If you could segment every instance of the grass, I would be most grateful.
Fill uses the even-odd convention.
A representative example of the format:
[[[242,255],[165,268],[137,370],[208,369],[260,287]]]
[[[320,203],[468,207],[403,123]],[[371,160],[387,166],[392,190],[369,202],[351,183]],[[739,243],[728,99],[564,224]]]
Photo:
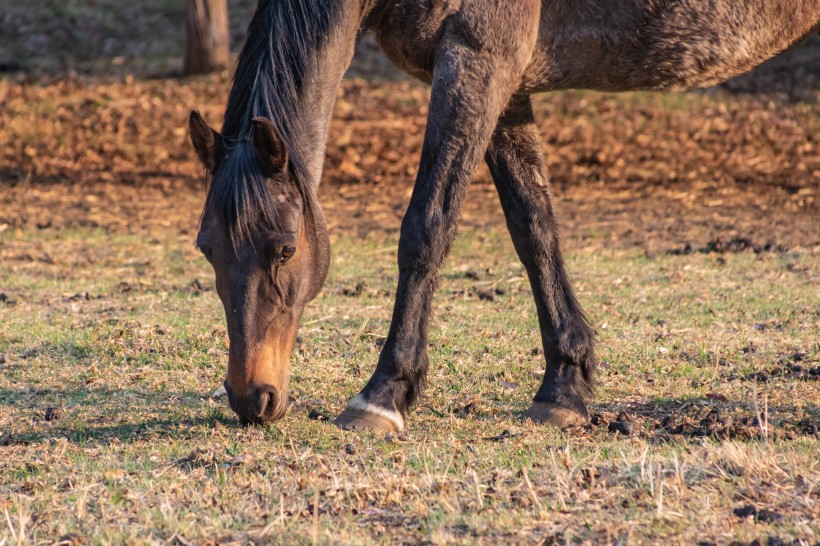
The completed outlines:
[[[293,411],[275,426],[241,429],[223,399],[211,398],[226,369],[226,338],[221,307],[211,285],[211,271],[185,235],[160,240],[90,229],[32,231],[13,229],[0,233],[0,286],[6,297],[0,308],[0,543],[71,541],[99,544],[186,542],[383,544],[390,543],[642,543],[691,544],[705,539],[723,543],[771,536],[816,542],[818,534],[818,442],[797,425],[818,418],[818,381],[784,375],[758,385],[746,377],[793,361],[815,367],[819,356],[815,254],[644,255],[635,251],[600,248],[568,254],[568,265],[600,340],[600,388],[593,409],[602,424],[565,432],[521,422],[515,416],[527,406],[544,368],[529,288],[505,234],[471,230],[461,233],[441,280],[431,332],[429,386],[402,437],[345,433],[307,413],[332,417],[363,384],[375,364],[389,320],[395,277],[393,239],[336,237],[330,277],[321,296],[307,309],[293,361]],[[718,406],[738,421],[765,412],[769,432],[697,436],[665,433],[659,422],[673,412],[695,420]],[[733,509],[749,504],[777,512],[783,519],[769,523],[735,517]],[[625,410],[637,425],[630,437],[608,432],[606,423]],[[478,299],[477,292],[497,289],[492,301]]]

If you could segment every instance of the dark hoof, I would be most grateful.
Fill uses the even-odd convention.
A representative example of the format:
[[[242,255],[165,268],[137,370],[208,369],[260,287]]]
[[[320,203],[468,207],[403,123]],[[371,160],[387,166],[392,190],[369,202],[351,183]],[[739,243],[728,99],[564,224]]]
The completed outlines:
[[[589,421],[589,414],[585,407],[577,408],[569,408],[551,403],[541,402],[534,402],[532,406],[522,415],[522,419],[526,420],[530,420],[536,423],[546,423],[562,429],[572,427],[586,425]]]
[[[391,432],[401,432],[403,428],[403,420],[397,412],[393,412],[367,404],[358,396],[351,400],[347,407],[332,423],[344,430],[357,431],[370,431],[378,433]]]

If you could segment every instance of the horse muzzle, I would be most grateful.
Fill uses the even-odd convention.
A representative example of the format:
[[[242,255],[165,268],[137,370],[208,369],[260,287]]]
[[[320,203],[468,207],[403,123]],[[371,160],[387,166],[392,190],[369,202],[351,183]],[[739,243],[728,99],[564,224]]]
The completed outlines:
[[[283,391],[272,385],[249,386],[244,394],[238,394],[232,389],[226,380],[225,387],[230,407],[239,417],[243,425],[271,423],[284,417],[288,409],[289,401],[287,392]]]

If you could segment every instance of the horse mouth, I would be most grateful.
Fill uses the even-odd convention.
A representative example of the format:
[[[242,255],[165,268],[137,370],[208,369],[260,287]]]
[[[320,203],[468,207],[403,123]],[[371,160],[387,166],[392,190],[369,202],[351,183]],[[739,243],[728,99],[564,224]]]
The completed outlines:
[[[241,412],[234,409],[235,412],[239,418],[242,426],[264,425],[276,422],[282,419],[286,414],[289,408],[287,403],[281,406],[272,411],[254,415],[248,412]]]
[[[286,394],[272,386],[266,386],[255,388],[246,396],[237,396],[226,386],[230,408],[238,415],[242,426],[268,424],[282,419],[286,414],[289,408],[289,398]]]

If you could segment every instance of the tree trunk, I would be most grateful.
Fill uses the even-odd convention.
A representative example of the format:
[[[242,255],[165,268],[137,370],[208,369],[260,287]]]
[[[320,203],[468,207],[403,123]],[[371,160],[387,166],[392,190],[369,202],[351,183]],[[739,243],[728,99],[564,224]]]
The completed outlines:
[[[205,73],[226,67],[229,63],[230,49],[230,41],[227,0],[186,0],[187,12],[187,42],[184,66],[184,73],[188,75]]]

